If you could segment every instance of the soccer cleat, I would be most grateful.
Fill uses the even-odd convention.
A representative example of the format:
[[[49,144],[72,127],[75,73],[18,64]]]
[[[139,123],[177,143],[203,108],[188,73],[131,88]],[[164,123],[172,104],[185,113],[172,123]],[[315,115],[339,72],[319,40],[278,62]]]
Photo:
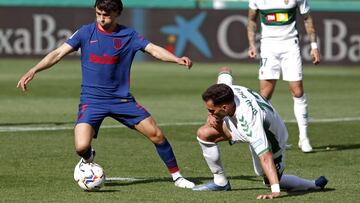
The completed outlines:
[[[310,142],[308,138],[307,137],[305,138],[299,139],[298,146],[304,153],[312,152],[313,149],[312,148],[310,144]]]
[[[323,189],[324,189],[326,185],[328,182],[328,181],[325,176],[321,176],[315,180],[315,185],[320,188]]]
[[[229,191],[231,190],[231,186],[229,180],[228,182],[225,186],[221,186],[217,185],[212,181],[209,182],[205,184],[198,185],[192,188],[192,190],[197,191]]]
[[[92,148],[91,150],[92,156],[91,155],[91,160],[87,160],[91,163],[93,162],[96,155],[96,151]]]
[[[95,154],[96,156],[96,152],[92,147],[91,152],[92,154],[88,160],[86,160],[83,158],[80,159],[79,164],[80,162],[85,163],[93,163],[94,162]]]
[[[183,177],[180,177],[176,179],[174,184],[175,184],[176,187],[183,188],[190,188],[190,189],[194,187],[196,185],[193,182],[189,181]]]

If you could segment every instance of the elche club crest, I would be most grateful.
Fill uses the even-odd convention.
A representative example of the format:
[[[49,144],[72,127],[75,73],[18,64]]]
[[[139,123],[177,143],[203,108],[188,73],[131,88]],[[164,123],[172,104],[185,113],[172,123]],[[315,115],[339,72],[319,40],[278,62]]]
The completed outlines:
[[[289,2],[289,0],[284,0],[284,2],[287,6]]]

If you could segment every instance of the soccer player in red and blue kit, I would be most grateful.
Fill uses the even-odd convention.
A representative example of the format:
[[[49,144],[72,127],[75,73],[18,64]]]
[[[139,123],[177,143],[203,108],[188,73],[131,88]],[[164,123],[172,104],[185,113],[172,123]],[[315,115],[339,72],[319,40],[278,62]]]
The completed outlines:
[[[97,137],[98,131],[102,122],[105,117],[111,117],[132,129],[136,130],[147,137],[154,144],[159,155],[167,167],[177,187],[186,188],[192,188],[195,184],[185,179],[181,175],[171,146],[149,113],[141,106],[136,101],[129,91],[131,65],[136,52],[140,50],[148,53],[154,57],[163,61],[173,62],[191,69],[192,63],[188,57],[183,57],[179,58],[161,47],[151,43],[132,29],[118,24],[115,19],[121,14],[123,7],[121,0],[96,0],[95,4],[96,22],[83,26],[77,31],[63,44],[43,58],[40,62],[28,71],[19,81],[17,87],[25,91],[29,82],[32,80],[36,73],[49,68],[58,62],[65,56],[81,48],[82,81],[80,101],[77,121],[74,132],[75,134],[75,148],[78,155],[82,157],[80,161],[88,163],[93,162],[95,152],[91,146],[92,139]]]

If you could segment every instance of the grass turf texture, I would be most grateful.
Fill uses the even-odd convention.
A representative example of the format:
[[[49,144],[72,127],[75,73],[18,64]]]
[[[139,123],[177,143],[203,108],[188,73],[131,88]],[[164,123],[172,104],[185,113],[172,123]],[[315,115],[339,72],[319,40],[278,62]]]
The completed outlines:
[[[250,155],[246,144],[231,146],[221,143],[223,161],[234,191],[228,192],[197,192],[176,188],[170,179],[152,144],[134,131],[124,128],[109,129],[105,128],[100,130],[99,138],[93,144],[97,151],[96,162],[103,166],[108,177],[133,177],[144,180],[134,181],[109,181],[100,192],[92,193],[82,192],[73,179],[73,169],[78,160],[73,148],[73,130],[14,132],[0,132],[0,153],[1,167],[0,202],[171,202],[244,202],[255,201],[256,195],[270,192],[262,184],[262,180],[254,175]],[[174,64],[158,63],[135,63],[132,72],[132,91],[138,102],[148,109],[159,124],[170,124],[162,127],[173,147],[183,174],[198,184],[211,180],[211,174],[202,157],[200,148],[195,138],[195,132],[201,122],[205,120],[206,112],[200,97],[203,90],[215,81],[218,67],[224,64],[196,64],[190,72]],[[297,149],[297,125],[291,121],[287,123],[290,136],[288,142],[294,146],[286,153],[287,173],[312,179],[325,174],[330,181],[326,190],[321,192],[297,193],[284,193],[279,202],[341,202],[357,202],[359,189],[360,159],[358,155],[360,148],[359,120],[344,122],[310,123],[309,134],[316,153],[304,154]],[[0,64],[0,128],[25,126],[30,127],[72,126],[76,116],[80,86],[80,64],[75,60],[65,60],[51,69],[38,74],[30,86],[29,92],[23,93],[15,88],[18,79],[37,60],[13,60],[1,59]],[[309,101],[309,112],[312,120],[335,118],[358,118],[360,114],[359,104],[360,96],[360,68],[354,68],[327,67],[315,68],[306,65],[304,82]],[[272,102],[285,120],[293,120],[292,99],[289,93],[287,83],[279,81]],[[258,90],[258,86],[256,65],[242,64],[226,64],[232,67],[236,83]],[[112,119],[107,119],[102,125],[117,125]],[[174,125],[174,123],[188,123],[188,125]]]

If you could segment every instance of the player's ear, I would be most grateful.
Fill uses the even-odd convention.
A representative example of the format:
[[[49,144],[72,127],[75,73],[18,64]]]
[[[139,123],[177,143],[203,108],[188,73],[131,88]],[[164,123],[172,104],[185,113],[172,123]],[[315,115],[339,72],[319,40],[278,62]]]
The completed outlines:
[[[231,103],[228,103],[223,105],[223,110],[227,112],[231,112],[232,107]]]

